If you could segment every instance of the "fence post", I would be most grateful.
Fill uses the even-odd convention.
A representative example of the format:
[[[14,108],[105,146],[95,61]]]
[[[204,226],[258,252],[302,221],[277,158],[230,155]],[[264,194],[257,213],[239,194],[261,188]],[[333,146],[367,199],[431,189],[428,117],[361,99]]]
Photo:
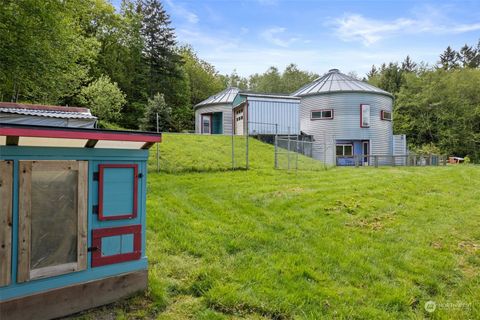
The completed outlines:
[[[378,168],[378,155],[374,155],[374,162],[375,168]]]
[[[278,169],[278,137],[276,134],[274,138],[275,142],[275,150],[274,163],[275,169]]]
[[[288,127],[288,144],[287,161],[288,165],[287,166],[288,170],[290,170],[290,150],[291,146],[290,141],[290,127]]]
[[[248,99],[247,97],[246,100],[244,116],[246,116],[246,122],[245,120],[246,126],[246,170],[250,169],[249,168],[249,113],[248,106],[249,108]]]
[[[413,166],[416,166],[417,164],[417,157],[415,153],[413,160],[415,160],[413,162]]]
[[[298,137],[297,135],[296,142],[296,153],[295,166],[295,170],[298,171],[298,163],[299,147],[299,142]]]
[[[157,141],[156,146],[156,160],[157,174],[159,171],[159,144]],[[157,135],[159,132],[159,115],[160,114],[156,113],[156,127]]]

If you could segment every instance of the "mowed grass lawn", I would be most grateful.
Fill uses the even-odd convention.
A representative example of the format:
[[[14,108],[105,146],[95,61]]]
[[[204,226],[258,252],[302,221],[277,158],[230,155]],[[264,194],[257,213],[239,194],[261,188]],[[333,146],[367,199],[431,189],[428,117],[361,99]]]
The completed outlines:
[[[155,148],[151,149],[151,170],[149,176],[147,244],[150,286],[148,292],[128,300],[81,315],[86,318],[219,319],[324,319],[480,319],[480,166],[460,166],[409,168],[339,168],[295,171],[273,170],[273,147],[251,140],[251,171],[222,171],[230,166],[229,137],[165,135],[161,151],[162,173],[153,172]],[[423,307],[430,299],[438,305],[431,314]],[[309,164],[310,159],[300,159]]]

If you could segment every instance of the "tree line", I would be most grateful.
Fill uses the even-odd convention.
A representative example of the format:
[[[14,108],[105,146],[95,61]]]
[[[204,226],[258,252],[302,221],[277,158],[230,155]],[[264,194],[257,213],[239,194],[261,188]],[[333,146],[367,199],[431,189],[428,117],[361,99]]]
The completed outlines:
[[[480,40],[476,46],[466,44],[457,51],[448,46],[440,55],[436,65],[430,66],[424,63],[415,63],[408,55],[402,63],[395,62],[385,63],[378,68],[374,66],[367,75],[366,81],[395,95],[394,112],[394,132],[400,134],[406,134],[411,149],[421,152],[432,152],[450,155],[467,156],[476,161],[480,161]]]
[[[282,74],[274,66],[262,75],[256,74],[248,80],[239,76],[234,72],[230,75],[221,75],[214,66],[199,58],[192,47],[178,44],[170,19],[160,0],[123,0],[118,11],[106,0],[43,0],[3,0],[0,5],[0,101],[25,102],[89,107],[99,119],[99,126],[152,130],[156,129],[156,112],[160,117],[160,131],[192,130],[194,126],[194,105],[229,86],[265,92],[288,93],[312,79],[315,75],[300,70],[294,65],[288,66]]]
[[[194,105],[229,86],[257,92],[289,94],[318,77],[315,73],[299,69],[295,64],[290,64],[282,71],[273,66],[262,72],[244,78],[235,71],[228,75],[222,75],[209,63],[199,58],[191,46],[178,44],[170,19],[160,0],[123,0],[118,11],[106,0],[2,0],[0,6],[0,100],[89,107],[99,118],[99,126],[152,130],[156,130],[156,114],[160,115],[160,131],[192,130],[194,126]],[[378,67],[374,66],[363,79],[395,95],[394,112],[394,132],[407,134],[412,149],[428,150],[480,159],[480,41],[476,46],[466,45],[456,50],[449,46],[439,56],[438,64],[432,66],[415,62],[408,56],[401,62],[384,63]]]
[[[192,127],[192,105],[223,89],[227,85],[225,76],[220,76],[213,66],[198,58],[193,49],[187,46],[178,46],[169,16],[159,0],[123,0],[119,12],[106,0],[3,0],[0,5],[0,100],[5,101],[82,106],[89,107],[98,118],[101,126],[152,129],[150,118],[151,108],[162,111],[161,131],[179,131]]]

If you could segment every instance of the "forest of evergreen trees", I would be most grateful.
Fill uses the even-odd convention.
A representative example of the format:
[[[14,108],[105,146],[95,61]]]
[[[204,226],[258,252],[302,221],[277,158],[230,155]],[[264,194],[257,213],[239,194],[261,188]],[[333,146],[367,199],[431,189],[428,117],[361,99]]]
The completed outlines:
[[[83,0],[69,1],[47,0],[2,0],[0,7],[0,100],[89,107],[99,118],[101,126],[153,130],[155,123],[155,113],[160,113],[162,131],[181,131],[193,129],[193,105],[228,86],[235,86],[247,90],[272,93],[290,93],[316,78],[317,74],[299,69],[295,64],[291,64],[282,71],[273,66],[261,74],[254,74],[247,78],[239,76],[235,71],[229,75],[221,75],[214,66],[199,58],[192,47],[178,44],[169,17],[160,0],[123,0],[118,12],[107,0]],[[449,47],[439,55],[439,63],[430,66],[422,62],[413,62],[409,56],[402,62],[389,62],[373,68],[363,79],[395,95],[394,133],[406,133],[413,149],[467,156],[480,161],[480,43],[475,46],[465,45],[457,51]]]

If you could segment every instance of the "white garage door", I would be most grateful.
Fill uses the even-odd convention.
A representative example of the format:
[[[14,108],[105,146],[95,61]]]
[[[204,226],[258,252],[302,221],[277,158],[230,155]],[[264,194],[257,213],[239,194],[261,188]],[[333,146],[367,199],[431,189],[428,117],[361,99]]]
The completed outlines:
[[[236,130],[235,131],[237,135],[243,135],[244,133],[244,122],[243,107],[242,109],[236,110],[235,113],[235,117],[236,127],[235,125]]]

